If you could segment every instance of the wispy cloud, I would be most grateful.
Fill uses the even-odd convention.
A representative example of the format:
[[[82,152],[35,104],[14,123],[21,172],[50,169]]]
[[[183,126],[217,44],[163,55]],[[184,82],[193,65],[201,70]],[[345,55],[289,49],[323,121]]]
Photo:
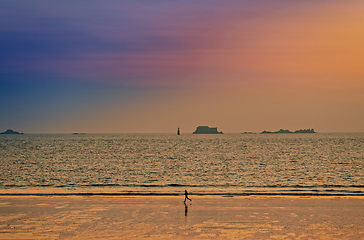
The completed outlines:
[[[1,3],[0,16],[0,47],[2,67],[0,67],[0,73],[14,73],[53,74],[57,76],[72,76],[109,79],[129,84],[131,80],[137,84],[155,81],[158,85],[162,79],[189,74],[199,67],[204,65],[202,61],[205,52],[217,47],[223,39],[225,31],[230,31],[230,27],[234,25],[237,18],[249,18],[259,13],[253,11],[259,4],[252,4],[248,1],[230,1],[222,3],[221,1],[190,1],[186,2],[172,1],[140,1],[136,2],[124,1],[80,1],[76,3],[71,1],[64,1],[56,3],[51,3],[47,1],[20,1],[12,2]]]

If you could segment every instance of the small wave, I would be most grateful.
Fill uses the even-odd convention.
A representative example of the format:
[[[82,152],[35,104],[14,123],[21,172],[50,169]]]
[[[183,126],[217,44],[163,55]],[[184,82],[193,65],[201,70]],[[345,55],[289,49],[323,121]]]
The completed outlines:
[[[320,191],[324,189],[335,189],[336,192],[339,189],[349,190],[353,188],[364,188],[364,185],[359,184],[347,185],[332,184],[312,185],[283,185],[279,184],[263,185],[256,185],[246,186],[239,184],[223,183],[225,184],[182,184],[178,183],[158,184],[149,183],[131,184],[104,183],[90,183],[84,182],[81,184],[70,183],[68,184],[38,184],[28,185],[8,184],[0,186],[0,190],[2,187],[7,189],[15,188],[13,189],[22,188],[32,187],[53,188],[65,188],[69,187],[76,188],[88,188],[97,187],[104,188],[102,187],[121,188],[158,188],[162,189],[169,188],[175,189],[182,188],[203,188],[211,191],[211,189],[219,189],[223,191],[229,189],[288,189],[282,191]]]
[[[168,186],[173,187],[185,187],[189,185],[181,184],[168,184]]]
[[[191,193],[188,195],[203,196],[278,196],[276,197],[283,196],[333,196],[331,197],[340,196],[364,196],[364,192],[358,191],[352,191],[354,192],[338,193],[330,193],[316,192],[318,193],[312,192],[303,192],[305,193],[297,192],[255,192],[233,193]],[[78,192],[76,193],[71,193],[0,193],[0,196],[182,196],[184,193],[177,193],[155,192],[122,192],[114,193],[92,192],[82,193]]]
[[[348,187],[360,188],[364,188],[364,185],[351,185]]]
[[[111,187],[120,186],[117,184],[89,184],[91,185],[86,185],[84,186],[99,187]]]
[[[48,184],[36,184],[33,186],[38,187],[49,187],[54,185]]]

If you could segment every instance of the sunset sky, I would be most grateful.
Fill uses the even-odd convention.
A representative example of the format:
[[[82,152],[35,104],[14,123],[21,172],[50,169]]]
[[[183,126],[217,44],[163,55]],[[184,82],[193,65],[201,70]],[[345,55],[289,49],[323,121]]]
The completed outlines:
[[[4,0],[0,2],[0,132],[10,129],[26,133],[175,133],[179,127],[182,133],[192,133],[198,125],[213,126],[224,132],[259,132],[267,130],[314,128],[317,132],[364,132],[364,1],[360,0],[304,0],[236,0],[183,1],[171,0],[110,1],[92,0],[88,1]]]

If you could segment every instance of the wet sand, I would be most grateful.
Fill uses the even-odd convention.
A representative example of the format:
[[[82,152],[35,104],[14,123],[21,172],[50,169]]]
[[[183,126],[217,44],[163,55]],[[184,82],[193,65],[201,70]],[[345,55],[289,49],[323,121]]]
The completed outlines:
[[[150,239],[364,239],[364,197],[222,197],[190,196],[193,201],[183,205],[183,196],[175,197],[143,197],[71,196],[64,197],[58,196],[47,197],[43,196],[0,196],[0,239]]]

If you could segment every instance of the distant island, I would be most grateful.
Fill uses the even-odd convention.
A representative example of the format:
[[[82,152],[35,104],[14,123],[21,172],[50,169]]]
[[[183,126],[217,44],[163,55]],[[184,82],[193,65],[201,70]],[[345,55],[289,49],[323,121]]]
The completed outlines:
[[[268,131],[264,131],[260,133],[263,134],[272,134],[287,133],[317,133],[313,130],[315,129],[303,129],[297,130],[293,132],[292,132],[288,130],[281,129],[278,131],[274,132]]]
[[[195,134],[223,134],[222,132],[218,132],[217,129],[218,128],[211,128],[207,126],[198,126],[194,132],[192,133]]]
[[[10,129],[6,130],[8,131],[2,132],[0,134],[22,134],[24,133],[20,133],[16,131],[14,131]]]

